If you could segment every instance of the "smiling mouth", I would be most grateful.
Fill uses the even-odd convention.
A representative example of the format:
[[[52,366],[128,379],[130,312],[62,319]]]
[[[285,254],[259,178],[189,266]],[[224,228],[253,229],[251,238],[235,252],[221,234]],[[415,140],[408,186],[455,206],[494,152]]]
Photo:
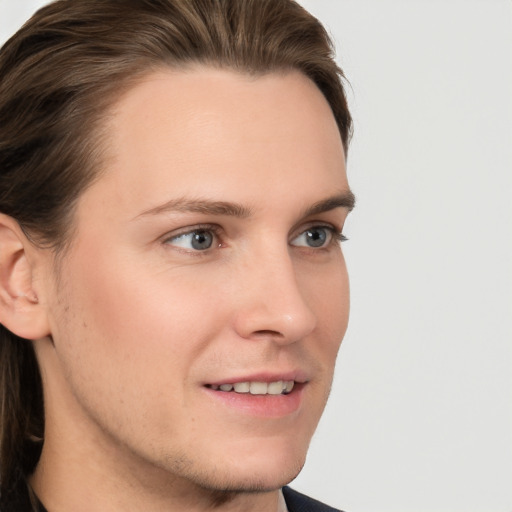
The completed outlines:
[[[261,395],[288,395],[293,389],[296,381],[290,380],[286,381],[280,380],[281,381],[267,382],[249,381],[216,385],[207,385],[206,387],[215,391],[229,392],[242,394]]]

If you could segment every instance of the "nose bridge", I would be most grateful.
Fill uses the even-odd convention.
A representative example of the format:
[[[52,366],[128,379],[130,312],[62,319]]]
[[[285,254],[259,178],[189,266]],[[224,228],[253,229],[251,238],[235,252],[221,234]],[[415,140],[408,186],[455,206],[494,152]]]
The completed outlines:
[[[245,338],[268,336],[282,343],[291,343],[299,340],[309,334],[314,328],[316,324],[316,318],[306,299],[298,281],[293,262],[287,244],[269,247],[253,253],[251,257],[246,260],[244,266],[244,274],[239,281],[243,289],[243,299],[238,305],[236,326],[240,335]]]

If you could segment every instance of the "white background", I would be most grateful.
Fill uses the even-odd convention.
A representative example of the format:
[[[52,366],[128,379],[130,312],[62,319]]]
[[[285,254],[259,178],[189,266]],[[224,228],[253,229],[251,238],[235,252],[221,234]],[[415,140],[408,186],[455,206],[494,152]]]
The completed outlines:
[[[355,134],[349,155],[349,176],[359,204],[348,222],[346,252],[352,283],[352,320],[341,351],[331,400],[315,437],[306,467],[293,486],[349,512],[512,512],[512,2],[508,0],[301,0],[329,29],[336,42],[339,59],[351,84],[348,95],[355,120]],[[0,0],[0,40],[4,40],[42,1]]]

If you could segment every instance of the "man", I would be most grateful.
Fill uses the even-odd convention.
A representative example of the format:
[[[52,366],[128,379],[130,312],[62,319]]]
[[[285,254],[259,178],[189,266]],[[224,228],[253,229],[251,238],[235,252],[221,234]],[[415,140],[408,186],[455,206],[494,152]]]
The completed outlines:
[[[348,279],[340,246],[344,222],[355,201],[346,178],[345,157],[351,126],[339,70],[331,57],[329,39],[318,21],[291,0],[86,0],[78,3],[63,0],[42,9],[2,50],[0,96],[0,299],[2,387],[1,510],[95,511],[184,510],[268,511],[333,510],[285,487],[299,472],[329,392],[336,356],[348,322]]]

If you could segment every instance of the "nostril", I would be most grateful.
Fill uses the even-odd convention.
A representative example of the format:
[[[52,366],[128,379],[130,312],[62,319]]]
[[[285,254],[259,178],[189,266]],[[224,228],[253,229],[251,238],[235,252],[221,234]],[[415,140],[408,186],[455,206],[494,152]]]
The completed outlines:
[[[273,330],[259,330],[254,332],[254,335],[264,337],[280,337],[280,338],[284,337],[283,334],[277,331]]]

